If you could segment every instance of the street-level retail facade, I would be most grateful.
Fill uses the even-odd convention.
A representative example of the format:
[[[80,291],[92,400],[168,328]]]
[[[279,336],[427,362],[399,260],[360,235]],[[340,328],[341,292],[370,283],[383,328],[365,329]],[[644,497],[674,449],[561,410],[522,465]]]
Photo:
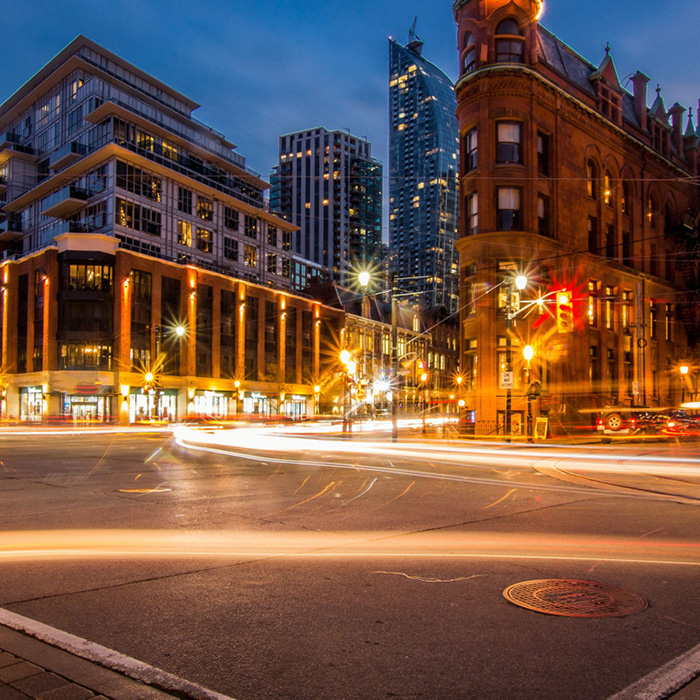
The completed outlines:
[[[331,371],[343,323],[343,313],[313,301],[200,268],[168,262],[120,248],[118,240],[102,234],[69,234],[58,235],[54,245],[29,255],[0,263],[0,317],[2,321],[2,418],[24,421],[68,420],[129,423],[148,420],[225,419],[240,415],[248,417],[301,419],[316,414],[314,388],[324,371]]]

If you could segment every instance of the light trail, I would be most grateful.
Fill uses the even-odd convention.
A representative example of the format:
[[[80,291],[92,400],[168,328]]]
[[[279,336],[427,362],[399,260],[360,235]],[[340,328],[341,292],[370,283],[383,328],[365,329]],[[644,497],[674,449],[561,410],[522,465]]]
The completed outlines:
[[[196,531],[184,533],[179,530],[49,530],[24,532],[5,532],[0,537],[0,563],[21,562],[107,560],[165,560],[186,562],[212,560],[254,560],[274,558],[296,560],[353,559],[384,560],[544,560],[700,567],[700,544],[667,540],[654,541],[610,536],[589,537],[565,534],[517,533],[507,534],[482,531],[429,531],[418,533],[405,533],[388,531],[327,533],[304,531],[265,533],[257,531]]]
[[[422,443],[396,444],[380,442],[319,439],[305,436],[311,428],[294,426],[271,429],[251,428],[211,432],[182,428],[177,430],[175,440],[181,447],[248,460],[266,462],[274,459],[279,464],[360,470],[395,475],[503,486],[504,479],[476,477],[455,473],[426,472],[414,467],[407,468],[387,467],[374,464],[346,463],[320,458],[328,455],[403,458],[412,462],[422,461],[435,468],[433,461],[452,468],[465,469],[488,467],[501,473],[512,468],[539,471],[555,478],[567,471],[592,472],[623,475],[640,474],[647,476],[690,476],[696,478],[700,486],[700,458],[669,458],[664,455],[628,455],[581,452],[580,446],[574,451],[546,448],[506,448],[498,446],[485,447],[460,444]],[[676,493],[580,478],[583,484],[566,486],[518,481],[509,476],[507,484],[519,488],[546,490],[590,495],[603,489],[608,497],[646,498],[656,500],[668,500],[700,506],[700,488],[696,494]],[[289,453],[298,453],[301,459],[289,459]],[[690,482],[684,485],[691,489],[696,485]]]
[[[399,457],[446,462],[458,465],[537,468],[537,463],[544,462],[554,467],[561,460],[564,466],[584,471],[642,472],[649,474],[700,477],[700,460],[697,456],[675,457],[664,455],[638,455],[592,451],[584,446],[576,446],[575,451],[536,446],[525,448],[515,448],[503,445],[478,446],[473,444],[411,443],[391,443],[361,440],[336,440],[313,437],[309,434],[318,432],[312,427],[299,426],[285,427],[281,426],[271,429],[246,427],[232,430],[200,431],[180,426],[174,432],[177,443],[185,447],[209,447],[227,450],[250,450],[253,454],[324,453],[349,455]]]

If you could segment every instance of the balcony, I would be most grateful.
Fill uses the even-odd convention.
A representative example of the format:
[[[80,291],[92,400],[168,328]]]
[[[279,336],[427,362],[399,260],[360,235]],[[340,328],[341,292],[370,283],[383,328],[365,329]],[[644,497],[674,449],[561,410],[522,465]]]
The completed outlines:
[[[91,194],[88,190],[69,185],[42,200],[41,207],[41,215],[62,219],[74,214],[84,207]]]
[[[22,237],[22,229],[21,220],[13,218],[9,218],[4,221],[0,222],[0,242],[6,243],[14,241]]]
[[[6,132],[0,135],[0,151],[9,149],[15,152],[30,155],[34,155],[34,152],[32,148],[28,146],[24,146],[20,144],[20,139],[18,135],[11,132]]]
[[[0,175],[0,195],[5,193],[6,192],[7,184],[7,176],[5,175]],[[1,204],[0,202],[0,207],[5,205],[4,204],[4,197]]]
[[[55,171],[61,170],[81,158],[87,154],[87,147],[77,142],[71,142],[66,144],[55,152],[50,156],[49,167]]]

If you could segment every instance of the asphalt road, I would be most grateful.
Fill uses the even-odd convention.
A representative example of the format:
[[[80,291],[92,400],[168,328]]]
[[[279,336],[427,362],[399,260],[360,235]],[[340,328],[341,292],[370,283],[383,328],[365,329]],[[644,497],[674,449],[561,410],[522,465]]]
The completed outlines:
[[[396,452],[365,444],[354,453],[346,446],[259,454],[254,447],[206,452],[176,445],[168,435],[77,435],[0,435],[0,606],[93,641],[241,700],[292,699],[585,699],[606,698],[697,645],[700,632],[699,566],[700,469],[697,444],[527,449],[522,446],[466,446],[458,454],[415,443]],[[501,593],[515,582],[549,578],[593,580],[631,590],[650,601],[645,611],[620,618],[574,618],[540,614],[508,603]]]

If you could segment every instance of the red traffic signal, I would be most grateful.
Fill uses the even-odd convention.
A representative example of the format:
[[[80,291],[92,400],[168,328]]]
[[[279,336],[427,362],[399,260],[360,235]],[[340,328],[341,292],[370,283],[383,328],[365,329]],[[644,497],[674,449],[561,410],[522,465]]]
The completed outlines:
[[[572,292],[567,290],[556,291],[556,317],[557,331],[560,333],[568,333],[573,332],[574,328],[573,305]]]

